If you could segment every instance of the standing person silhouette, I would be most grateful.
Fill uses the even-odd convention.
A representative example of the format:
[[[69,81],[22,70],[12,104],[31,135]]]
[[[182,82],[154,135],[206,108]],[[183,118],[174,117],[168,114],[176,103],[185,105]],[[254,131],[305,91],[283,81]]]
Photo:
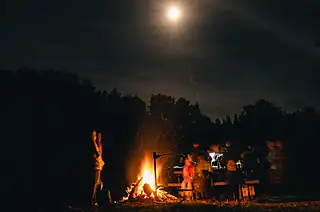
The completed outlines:
[[[193,191],[192,192],[193,186],[193,181],[195,173],[195,168],[191,159],[190,158],[186,158],[185,160],[185,164],[183,170],[183,181],[181,184],[181,188],[184,190],[188,190],[190,191],[186,191],[182,192],[182,197],[188,199],[186,200],[190,200],[192,199],[192,195]]]
[[[98,133],[98,137],[96,131],[93,131],[92,135],[92,139],[95,147],[95,152],[93,156],[95,160],[95,182],[93,190],[92,199],[92,205],[97,206],[98,206],[97,198],[96,195],[99,185],[101,190],[103,186],[103,184],[101,180],[101,172],[103,169],[105,163],[104,162],[102,158],[102,148],[103,150],[102,141],[102,134],[100,133]]]

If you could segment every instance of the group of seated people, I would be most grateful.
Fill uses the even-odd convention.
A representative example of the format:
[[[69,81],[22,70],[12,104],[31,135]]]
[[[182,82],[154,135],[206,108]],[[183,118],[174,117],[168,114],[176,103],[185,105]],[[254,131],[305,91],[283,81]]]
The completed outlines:
[[[227,185],[224,193],[227,200],[239,200],[239,185],[243,179],[243,175],[245,175],[252,170],[248,169],[244,173],[243,163],[237,164],[238,160],[243,162],[243,159],[248,157],[254,150],[250,147],[239,156],[233,152],[231,145],[231,142],[227,142],[225,146],[221,148],[217,145],[212,145],[210,149],[207,153],[199,151],[189,154],[185,159],[185,163],[183,167],[183,180],[181,184],[181,193],[182,197],[189,199],[193,198],[194,190],[197,199],[207,199],[209,195],[209,191],[212,192],[212,185],[215,180],[212,173],[216,172],[218,168],[219,170],[224,169],[225,179]],[[195,149],[200,145],[194,145]],[[246,167],[249,167],[249,161],[247,165]]]

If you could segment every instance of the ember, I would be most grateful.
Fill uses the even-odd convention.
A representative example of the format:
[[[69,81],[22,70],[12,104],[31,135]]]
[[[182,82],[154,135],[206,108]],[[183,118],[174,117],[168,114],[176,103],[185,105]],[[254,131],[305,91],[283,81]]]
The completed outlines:
[[[119,201],[122,202],[132,199],[141,198],[147,199],[148,198],[153,198],[162,199],[178,199],[174,196],[172,195],[161,189],[163,189],[163,187],[155,188],[155,180],[154,176],[153,167],[150,159],[146,158],[145,159],[141,167],[141,170],[139,175],[138,176],[138,180],[129,187],[128,186],[126,190],[127,196],[124,197]]]

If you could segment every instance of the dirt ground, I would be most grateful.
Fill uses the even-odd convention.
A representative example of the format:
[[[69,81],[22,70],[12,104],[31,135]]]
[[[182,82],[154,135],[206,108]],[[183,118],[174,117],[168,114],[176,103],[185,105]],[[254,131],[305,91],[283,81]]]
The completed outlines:
[[[135,212],[139,211],[146,212],[152,211],[183,212],[190,212],[215,211],[258,211],[262,212],[279,211],[320,211],[320,201],[306,201],[274,203],[243,202],[237,204],[234,202],[215,202],[205,201],[207,202],[199,201],[185,201],[179,200],[175,201],[159,202],[152,200],[136,200],[120,205],[104,206],[95,211],[114,211]]]

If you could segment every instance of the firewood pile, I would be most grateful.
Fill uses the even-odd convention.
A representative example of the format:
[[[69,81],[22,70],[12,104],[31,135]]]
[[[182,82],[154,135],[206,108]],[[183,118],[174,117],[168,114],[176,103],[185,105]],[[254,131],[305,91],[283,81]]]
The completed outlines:
[[[174,196],[163,190],[163,187],[159,187],[156,192],[153,189],[147,182],[142,185],[143,180],[142,182],[142,177],[139,179],[129,187],[126,190],[127,196],[123,197],[119,202],[120,204],[133,205],[150,204],[148,203],[157,204],[171,204],[177,201],[178,198]]]

